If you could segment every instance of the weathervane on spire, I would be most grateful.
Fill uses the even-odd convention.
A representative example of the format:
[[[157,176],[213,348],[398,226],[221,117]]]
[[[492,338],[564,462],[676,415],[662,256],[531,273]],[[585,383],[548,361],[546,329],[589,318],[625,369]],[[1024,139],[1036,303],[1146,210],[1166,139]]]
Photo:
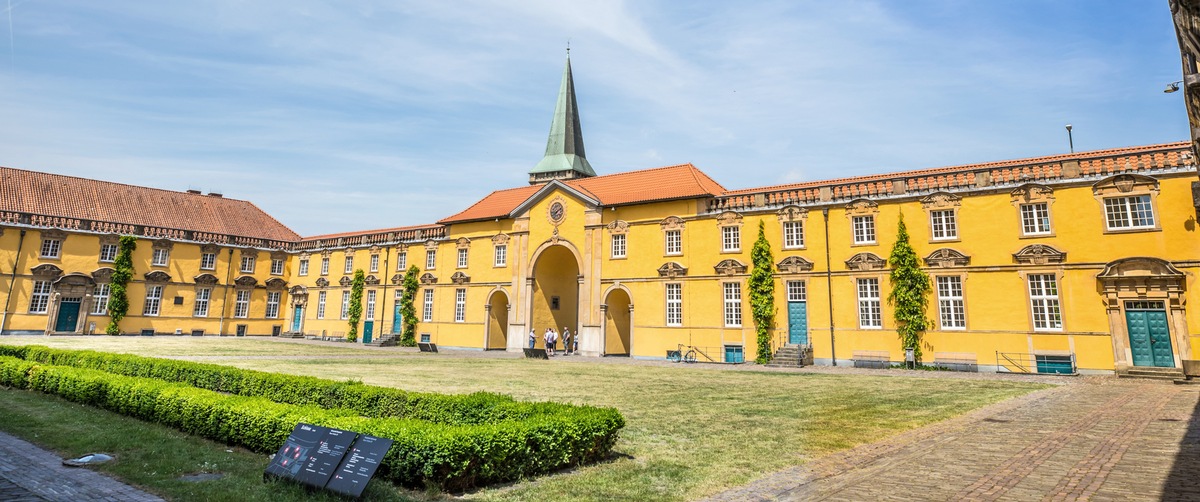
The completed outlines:
[[[566,50],[567,54],[567,58],[569,59],[570,47],[570,39],[568,39],[567,44]]]

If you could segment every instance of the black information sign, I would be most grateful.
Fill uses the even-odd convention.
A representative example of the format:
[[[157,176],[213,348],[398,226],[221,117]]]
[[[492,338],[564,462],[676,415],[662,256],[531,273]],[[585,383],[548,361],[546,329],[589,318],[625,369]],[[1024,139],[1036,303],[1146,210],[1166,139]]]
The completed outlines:
[[[360,497],[367,484],[374,475],[385,455],[389,450],[394,442],[390,439],[382,438],[366,435],[360,435],[327,485],[325,489],[354,497]]]
[[[360,497],[367,483],[375,473],[383,457],[392,446],[393,440],[364,435],[360,436],[353,432],[301,423],[297,425],[264,472],[264,477],[273,476],[296,481],[310,487],[323,488],[354,497]]]

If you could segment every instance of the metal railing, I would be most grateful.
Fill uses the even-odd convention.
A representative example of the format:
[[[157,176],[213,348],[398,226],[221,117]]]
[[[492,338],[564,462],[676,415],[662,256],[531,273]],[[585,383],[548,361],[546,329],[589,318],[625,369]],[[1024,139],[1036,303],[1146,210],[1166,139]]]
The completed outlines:
[[[1077,375],[1076,357],[1073,352],[1067,355],[1055,354],[1045,354],[1010,352],[1002,352],[996,351],[996,365],[998,373],[1050,374]]]

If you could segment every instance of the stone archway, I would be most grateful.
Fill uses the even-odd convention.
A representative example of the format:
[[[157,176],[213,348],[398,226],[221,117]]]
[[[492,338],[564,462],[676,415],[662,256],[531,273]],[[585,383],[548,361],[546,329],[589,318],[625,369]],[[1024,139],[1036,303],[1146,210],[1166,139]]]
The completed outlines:
[[[1148,365],[1180,367],[1182,360],[1192,358],[1184,295],[1186,283],[1186,276],[1166,260],[1149,257],[1130,257],[1109,262],[1097,277],[1099,290],[1104,299],[1109,320],[1116,370],[1121,371],[1131,367]],[[1144,321],[1135,317],[1145,317],[1148,313],[1158,317],[1151,321],[1160,331],[1164,343],[1169,341],[1170,350],[1166,352],[1162,342],[1149,347],[1145,333],[1130,333],[1131,322],[1142,332]],[[1147,363],[1147,357],[1153,362]]]
[[[502,289],[498,288],[491,293],[486,307],[488,323],[485,330],[484,350],[503,350],[507,348],[509,301],[507,293]]]
[[[622,286],[616,286],[609,290],[601,307],[603,318],[603,355],[632,355],[632,341],[633,307],[629,291]]]
[[[546,328],[553,328],[561,334],[564,326],[574,333],[579,333],[579,307],[581,276],[577,252],[563,244],[552,244],[539,249],[535,256],[530,277],[530,290],[529,326],[540,340]]]

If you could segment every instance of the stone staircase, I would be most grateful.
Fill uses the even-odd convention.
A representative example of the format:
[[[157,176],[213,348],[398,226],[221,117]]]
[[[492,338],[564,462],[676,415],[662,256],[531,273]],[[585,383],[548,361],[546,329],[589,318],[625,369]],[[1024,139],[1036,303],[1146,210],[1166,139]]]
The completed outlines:
[[[765,366],[770,367],[796,368],[813,365],[813,358],[811,348],[807,346],[792,344],[787,344],[778,348],[772,359],[772,361]]]
[[[279,335],[280,338],[295,339],[301,339],[305,338],[304,333],[300,332],[284,332]]]
[[[373,339],[371,342],[364,345],[375,347],[390,347],[398,345],[398,339],[399,335],[395,334],[385,334],[380,337]]]
[[[1184,373],[1182,369],[1176,368],[1140,367],[1132,367],[1117,371],[1118,378],[1134,378],[1164,380],[1180,380],[1184,379]]]

